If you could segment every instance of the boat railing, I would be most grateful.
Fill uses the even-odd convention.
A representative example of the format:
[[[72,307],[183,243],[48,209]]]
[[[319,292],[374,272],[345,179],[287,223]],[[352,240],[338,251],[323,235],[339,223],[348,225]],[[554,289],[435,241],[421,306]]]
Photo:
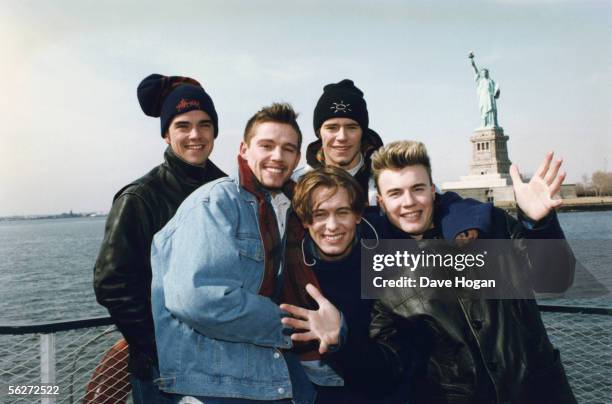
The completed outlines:
[[[109,316],[84,319],[22,325],[0,325],[0,403],[25,403],[40,402],[44,404],[67,403],[105,403],[112,404],[125,402],[129,392],[122,388],[127,370],[124,361],[118,360],[120,356],[127,354],[126,348],[113,352],[113,357],[106,356],[108,366],[104,368],[104,375],[94,376],[94,372],[100,369],[100,362],[107,352],[121,337]]]
[[[121,338],[108,316],[88,319],[24,325],[0,325],[0,402],[21,403],[41,402],[45,404],[58,403],[123,403],[129,393],[118,385],[124,382],[126,371],[124,361],[114,361],[104,354]],[[559,350],[571,385],[579,403],[609,403],[612,396],[612,308],[552,305],[541,304],[540,308],[550,339]],[[107,363],[103,391],[93,375],[100,370],[100,361],[104,357]],[[56,388],[51,394],[40,394],[41,386]],[[125,351],[119,350],[114,355],[125,355]]]

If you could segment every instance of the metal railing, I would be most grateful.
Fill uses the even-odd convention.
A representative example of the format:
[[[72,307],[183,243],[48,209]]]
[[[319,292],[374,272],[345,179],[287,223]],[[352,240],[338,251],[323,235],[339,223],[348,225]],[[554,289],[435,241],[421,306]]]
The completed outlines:
[[[0,403],[30,403],[38,401],[45,404],[56,403],[123,403],[129,394],[124,357],[127,353],[124,346],[116,348],[112,355],[104,355],[121,337],[107,316],[92,319],[19,326],[0,326]],[[612,308],[539,305],[550,338],[555,346],[560,349],[563,362],[571,384],[579,403],[612,403]],[[58,386],[58,395],[8,394],[7,386],[37,386],[41,385]],[[99,365],[103,357],[106,366]]]
[[[115,345],[122,338],[108,316],[88,319],[39,324],[0,326],[0,403],[27,403],[40,402],[44,404],[66,403],[113,404],[125,402],[130,389],[126,364],[127,352],[127,344]],[[111,347],[115,348],[109,353]]]
[[[595,404],[612,403],[612,309],[599,307],[559,306],[540,305],[543,320],[552,343],[561,352],[561,358],[571,385],[578,402],[583,403]]]

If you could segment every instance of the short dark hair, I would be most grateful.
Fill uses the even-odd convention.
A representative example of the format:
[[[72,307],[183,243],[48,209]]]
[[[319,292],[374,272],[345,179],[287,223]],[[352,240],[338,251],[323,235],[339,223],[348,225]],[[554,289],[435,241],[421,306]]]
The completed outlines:
[[[351,209],[354,213],[360,216],[362,215],[366,205],[366,201],[364,193],[360,185],[349,173],[342,169],[332,166],[326,166],[308,172],[300,178],[295,188],[292,202],[294,210],[302,222],[308,224],[312,223],[312,213],[315,206],[313,205],[312,196],[315,190],[320,187],[329,188],[333,190],[332,197],[341,188],[345,189],[348,195]]]
[[[250,141],[254,135],[254,129],[259,123],[272,122],[286,124],[290,125],[296,132],[298,136],[298,152],[301,148],[302,140],[302,134],[297,122],[298,112],[297,114],[289,103],[273,103],[272,105],[264,107],[251,117],[248,121],[246,125],[243,137],[243,142],[249,145]]]

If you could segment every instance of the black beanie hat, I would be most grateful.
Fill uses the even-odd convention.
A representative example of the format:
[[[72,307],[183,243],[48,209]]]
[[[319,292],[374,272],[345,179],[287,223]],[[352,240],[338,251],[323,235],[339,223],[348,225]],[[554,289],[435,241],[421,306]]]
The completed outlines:
[[[181,114],[194,110],[201,110],[207,113],[210,117],[214,126],[214,136],[217,137],[218,133],[218,117],[212,99],[201,86],[199,82],[189,77],[175,76],[165,76],[158,74],[151,74],[140,83],[137,89],[137,95],[139,103],[144,113],[149,116],[156,117],[160,117],[161,129],[161,137],[165,135],[172,120],[175,116]]]
[[[363,96],[363,92],[355,86],[352,80],[344,79],[342,81],[324,86],[323,93],[318,101],[314,111],[313,122],[315,132],[319,138],[319,129],[326,120],[333,118],[344,117],[352,119],[359,123],[363,132],[368,129],[369,121],[367,106]]]

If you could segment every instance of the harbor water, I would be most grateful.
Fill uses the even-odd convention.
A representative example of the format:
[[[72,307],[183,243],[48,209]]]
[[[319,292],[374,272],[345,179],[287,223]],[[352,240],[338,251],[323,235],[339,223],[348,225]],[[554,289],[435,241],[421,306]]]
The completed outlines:
[[[104,217],[85,218],[26,220],[0,222],[0,324],[42,322],[77,319],[108,314],[105,309],[96,303],[92,286],[93,268],[103,235],[105,221]],[[590,249],[582,247],[574,252],[581,263],[605,285],[612,285],[611,251],[602,251],[601,246],[612,245],[612,211],[597,212],[576,212],[560,213],[559,218],[570,244],[584,245],[584,240],[595,240],[596,248]],[[555,304],[596,305],[602,307],[612,307],[612,301],[609,295],[590,299],[555,299]]]
[[[106,310],[96,303],[92,287],[93,266],[103,236],[105,217],[0,221],[0,325],[20,325],[80,319],[107,315]],[[612,395],[610,380],[612,357],[612,343],[610,332],[610,316],[601,314],[573,314],[552,306],[542,313],[551,340],[560,350],[571,384],[580,403],[605,403]],[[612,308],[612,272],[610,268],[612,253],[612,212],[571,212],[558,215],[579,263],[573,288],[569,291],[575,298],[564,297],[544,300],[540,304]],[[58,403],[70,403],[83,399],[89,379],[103,352],[115,342],[119,335],[106,327],[56,333],[57,384],[61,390]],[[31,397],[6,396],[2,386],[12,384],[31,384],[36,379],[42,362],[37,354],[40,341],[37,335],[31,334],[27,336],[4,336],[0,342],[0,403],[14,403],[31,402]],[[580,282],[586,272],[590,284]]]

